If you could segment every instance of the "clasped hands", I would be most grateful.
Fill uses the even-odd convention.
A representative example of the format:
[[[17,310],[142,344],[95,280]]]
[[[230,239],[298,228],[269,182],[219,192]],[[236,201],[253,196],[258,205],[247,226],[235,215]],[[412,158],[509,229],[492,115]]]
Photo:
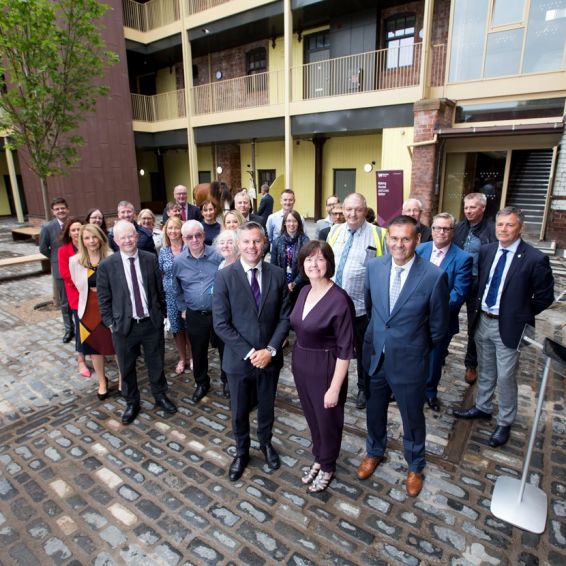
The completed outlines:
[[[266,348],[265,349],[259,350],[254,351],[249,358],[252,365],[257,368],[262,369],[264,368],[271,362],[272,358],[271,352]]]

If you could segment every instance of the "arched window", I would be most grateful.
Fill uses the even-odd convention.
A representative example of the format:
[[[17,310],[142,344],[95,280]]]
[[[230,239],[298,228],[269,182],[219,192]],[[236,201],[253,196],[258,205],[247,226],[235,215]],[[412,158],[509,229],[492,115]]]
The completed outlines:
[[[385,42],[387,50],[387,68],[391,69],[413,65],[413,55],[415,39],[416,17],[414,13],[407,13],[393,16],[385,20],[384,27]]]

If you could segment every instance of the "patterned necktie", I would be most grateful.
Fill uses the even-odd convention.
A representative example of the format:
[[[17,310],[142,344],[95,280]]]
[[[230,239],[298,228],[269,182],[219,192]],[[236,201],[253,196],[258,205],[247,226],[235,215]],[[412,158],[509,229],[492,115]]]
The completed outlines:
[[[444,252],[443,250],[439,249],[438,248],[435,252],[435,259],[434,264],[438,266],[440,266],[441,263],[443,258]]]
[[[186,207],[187,209],[186,205],[183,205],[181,211],[181,219],[184,223],[187,220]]]
[[[501,251],[501,255],[496,265],[492,276],[487,295],[486,294],[485,304],[490,308],[496,304],[498,292],[501,282],[502,276],[505,268],[506,260],[506,256],[509,250],[503,249]]]
[[[261,292],[257,278],[257,274],[258,268],[251,268],[251,288],[256,304],[257,309],[259,310],[261,299]]]
[[[390,294],[390,314],[394,308],[400,294],[401,290],[401,275],[403,271],[403,267],[395,267],[395,276],[391,287]]]
[[[342,287],[342,282],[343,274],[348,255],[351,249],[353,242],[354,235],[356,231],[354,230],[348,229],[349,237],[343,249],[337,271],[335,277],[335,282],[338,286]]]
[[[144,313],[142,300],[135,265],[135,258],[131,257],[127,259],[129,259],[130,265],[130,272],[132,281],[132,285],[134,297],[135,311],[136,317],[140,319],[144,318]]]

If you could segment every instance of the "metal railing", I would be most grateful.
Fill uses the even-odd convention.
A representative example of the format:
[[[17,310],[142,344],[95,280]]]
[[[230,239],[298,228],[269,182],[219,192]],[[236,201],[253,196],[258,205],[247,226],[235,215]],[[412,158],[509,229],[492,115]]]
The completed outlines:
[[[187,14],[192,15],[196,13],[201,12],[216,6],[226,3],[231,0],[186,0],[186,8]]]
[[[435,87],[445,85],[446,59],[446,44],[437,44],[431,46],[431,55],[430,82],[430,86]]]
[[[292,101],[306,100],[323,97],[328,97],[389,89],[405,88],[418,85],[420,77],[421,55],[422,44],[415,44],[363,53],[305,64],[291,69],[292,91]]]
[[[196,86],[191,89],[191,101],[193,115],[199,115],[279,104],[283,104],[283,70],[255,74]]]
[[[132,108],[134,120],[145,122],[154,122],[182,118],[187,117],[185,101],[185,90],[182,89],[174,91],[158,94],[151,96],[131,93]]]
[[[136,2],[135,0],[122,0],[124,23],[125,26],[143,32],[152,30],[172,23],[180,19],[180,13],[178,0],[150,0],[145,3]]]

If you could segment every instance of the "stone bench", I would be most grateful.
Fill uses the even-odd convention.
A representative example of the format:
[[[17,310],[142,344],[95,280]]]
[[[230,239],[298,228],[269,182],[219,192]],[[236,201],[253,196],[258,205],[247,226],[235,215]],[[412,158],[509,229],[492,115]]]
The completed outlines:
[[[0,267],[10,267],[29,263],[40,262],[41,266],[42,272],[46,273],[50,273],[50,263],[48,258],[40,253],[24,256],[19,256],[7,258],[0,259]]]

